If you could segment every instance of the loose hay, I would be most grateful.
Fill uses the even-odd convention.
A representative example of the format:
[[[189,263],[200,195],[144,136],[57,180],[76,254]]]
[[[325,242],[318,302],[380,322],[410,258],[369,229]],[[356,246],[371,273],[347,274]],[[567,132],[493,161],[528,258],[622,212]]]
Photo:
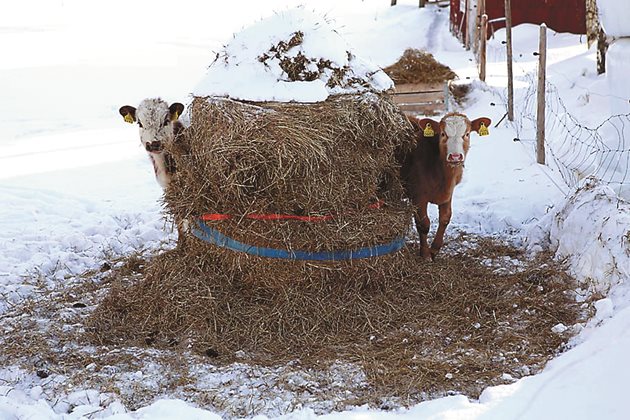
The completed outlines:
[[[93,340],[100,344],[147,345],[170,348],[192,348],[201,354],[219,353],[214,362],[228,363],[237,360],[267,365],[282,365],[291,360],[299,360],[303,365],[322,368],[336,360],[358,364],[364,368],[371,390],[358,401],[375,404],[381,398],[401,397],[409,403],[453,391],[476,397],[485,386],[500,383],[502,374],[507,373],[516,378],[537,370],[558,350],[567,337],[552,333],[550,328],[560,322],[571,326],[577,321],[579,307],[569,292],[576,285],[557,265],[547,264],[541,272],[541,259],[524,264],[520,270],[506,272],[481,264],[482,259],[521,258],[520,251],[487,241],[468,255],[444,256],[443,260],[430,264],[421,262],[412,249],[374,260],[333,265],[302,262],[288,270],[283,266],[296,263],[270,260],[268,264],[256,264],[249,258],[242,258],[240,268],[227,272],[221,254],[209,261],[206,254],[176,250],[150,260],[145,278],[138,284],[131,284],[118,277],[110,294],[92,315],[88,325]],[[281,281],[263,281],[277,275],[285,276]]]
[[[446,81],[455,79],[457,76],[450,68],[436,61],[432,54],[415,49],[407,49],[396,63],[383,69],[388,76],[393,80],[395,84],[418,83],[425,83],[429,84],[436,83],[442,83]]]

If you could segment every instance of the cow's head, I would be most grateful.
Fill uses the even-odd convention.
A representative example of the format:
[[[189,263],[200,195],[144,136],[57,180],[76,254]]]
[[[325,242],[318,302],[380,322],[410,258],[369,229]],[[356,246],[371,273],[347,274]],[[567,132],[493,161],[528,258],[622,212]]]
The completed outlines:
[[[141,142],[147,151],[151,153],[161,153],[165,145],[174,141],[175,135],[174,125],[185,108],[181,103],[174,103],[169,106],[166,102],[158,98],[154,99],[146,99],[141,102],[137,108],[127,105],[120,108],[119,111],[126,122],[131,123],[137,122],[139,126]]]
[[[471,131],[475,131],[480,135],[487,135],[491,121],[489,118],[483,117],[470,121],[465,115],[457,113],[450,113],[443,117],[439,123],[431,119],[426,118],[418,121],[424,137],[439,137],[440,156],[444,159],[446,163],[452,166],[459,166],[464,164],[469,148],[469,136]]]

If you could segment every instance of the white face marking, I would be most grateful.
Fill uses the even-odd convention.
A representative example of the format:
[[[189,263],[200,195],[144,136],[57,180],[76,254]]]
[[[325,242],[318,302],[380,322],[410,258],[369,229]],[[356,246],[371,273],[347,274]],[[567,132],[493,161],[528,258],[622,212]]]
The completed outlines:
[[[462,164],[465,158],[464,140],[464,136],[467,135],[467,131],[468,125],[466,119],[462,116],[455,115],[446,118],[444,121],[445,124],[444,131],[446,133],[447,139],[446,147],[447,161],[449,156],[461,156]]]
[[[174,140],[174,135],[173,122],[170,115],[168,104],[160,99],[145,99],[139,105],[136,111],[136,115],[140,128],[140,138],[142,144],[148,152],[157,153],[161,152],[163,146]]]

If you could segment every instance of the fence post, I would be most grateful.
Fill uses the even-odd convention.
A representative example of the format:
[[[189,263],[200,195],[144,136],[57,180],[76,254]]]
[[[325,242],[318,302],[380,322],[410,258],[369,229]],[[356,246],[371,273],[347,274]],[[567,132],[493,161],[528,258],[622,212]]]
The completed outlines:
[[[482,82],[485,82],[486,76],[486,63],[487,59],[486,50],[487,30],[488,26],[488,16],[484,13],[481,18],[480,43],[480,68],[479,77]]]
[[[426,0],[419,0],[419,7],[421,8],[425,7],[425,4]]]
[[[608,44],[606,36],[604,30],[600,27],[597,42],[597,74],[602,74],[606,72],[606,52],[608,48]]]
[[[391,6],[395,6],[397,4],[397,0],[391,0]]]
[[[546,38],[547,26],[543,23],[540,27],[539,52],[538,79],[537,122],[536,153],[537,157],[537,163],[541,164],[545,164],[545,110],[546,106],[545,102],[546,78]]]
[[[481,19],[485,11],[485,0],[477,0],[477,4],[475,5],[476,9],[475,20],[475,28],[474,49],[475,53],[479,55],[480,47],[481,47],[480,42],[482,28],[482,24]]]
[[[508,92],[508,111],[507,113],[509,121],[514,121],[513,75],[513,62],[512,39],[512,35],[511,31],[512,27],[511,4],[511,0],[505,0],[506,35],[507,51]]]
[[[466,50],[470,50],[471,45],[470,44],[471,31],[470,30],[471,13],[470,12],[471,8],[470,4],[472,0],[466,0],[465,3],[465,16],[464,14],[465,21],[464,25],[465,29],[465,33],[464,42]]]

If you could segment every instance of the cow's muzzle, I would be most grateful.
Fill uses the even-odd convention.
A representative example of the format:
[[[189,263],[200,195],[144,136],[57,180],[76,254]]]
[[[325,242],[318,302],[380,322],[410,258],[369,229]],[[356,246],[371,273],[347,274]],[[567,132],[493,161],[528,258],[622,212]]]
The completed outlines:
[[[158,141],[152,141],[154,142],[146,143],[145,145],[146,151],[149,152],[159,152],[163,150],[163,147],[162,142]]]

